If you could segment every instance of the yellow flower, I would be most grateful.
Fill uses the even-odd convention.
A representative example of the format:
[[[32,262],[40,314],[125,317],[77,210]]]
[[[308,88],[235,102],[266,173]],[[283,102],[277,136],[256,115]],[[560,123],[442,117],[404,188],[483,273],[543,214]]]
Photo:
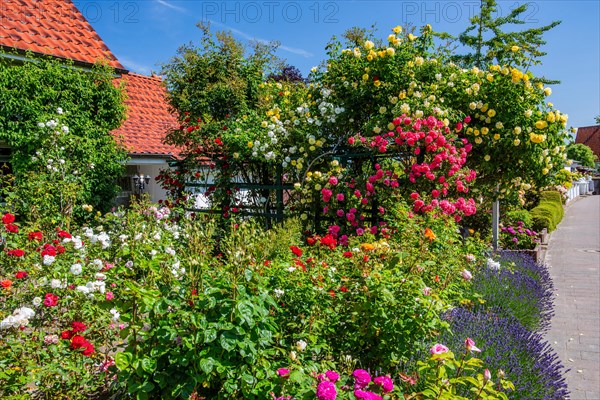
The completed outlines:
[[[363,74],[362,79],[363,81],[367,81],[369,79],[369,75],[367,74]]]
[[[502,122],[498,121],[495,125],[496,129],[503,129],[504,127]]]
[[[387,54],[386,50],[381,50],[377,52],[377,55],[380,57],[385,57],[386,53]]]
[[[555,122],[556,118],[554,113],[548,113],[546,119],[548,122],[553,123]]]
[[[373,60],[373,56],[370,54],[368,54],[366,58],[367,58],[368,61],[372,61]]]
[[[381,132],[381,128],[377,126],[373,128],[373,132],[377,134],[379,134]]]
[[[485,154],[484,159],[487,163],[488,160],[489,162],[491,158],[489,155],[486,155]]]
[[[395,126],[394,124],[390,122],[391,123],[388,123],[387,127],[389,131],[390,131],[394,130]]]
[[[395,49],[390,47],[389,46],[386,50],[387,55],[392,56],[395,54]]]
[[[410,41],[413,41],[417,39],[417,37],[415,35],[411,34],[409,34],[408,37]]]
[[[486,77],[487,81],[492,82],[494,79],[493,75],[488,73]]]
[[[251,141],[249,141],[247,145],[249,147],[247,148],[252,148],[253,146],[253,142]]]
[[[518,126],[516,127],[515,127],[513,131],[514,131],[515,134],[520,134],[522,132],[522,128]]]
[[[530,141],[534,143],[540,143],[544,141],[545,139],[544,135],[536,134],[532,132],[530,134]]]
[[[515,146],[519,146],[520,142],[520,141],[519,139],[515,139],[513,142]]]
[[[548,174],[549,170],[548,168],[543,168],[542,170],[542,174],[544,175]]]
[[[479,136],[480,132],[478,129],[475,129],[473,133],[474,133],[475,136]]]
[[[381,85],[381,81],[380,80],[376,80],[375,82],[374,80],[374,85],[375,87],[379,87]]]
[[[496,111],[492,109],[490,109],[489,111],[488,109],[487,115],[491,118],[495,116],[496,115]]]
[[[536,128],[542,130],[540,129],[545,129],[547,126],[547,122],[542,120],[538,120],[537,122],[536,120],[535,126]]]
[[[399,25],[397,26],[392,29],[394,33],[398,34],[402,32],[402,27]]]
[[[421,57],[416,57],[415,59],[415,63],[418,67],[419,66],[423,65],[424,61],[425,60]]]
[[[394,43],[396,40],[396,36],[394,34],[390,34],[388,37],[388,41],[391,43]]]
[[[493,139],[495,140],[499,140],[500,138],[500,134],[494,134]]]
[[[487,135],[489,133],[489,129],[486,127],[482,127],[481,131],[482,135]]]
[[[366,40],[368,41],[365,41],[364,45],[365,49],[369,50],[373,48],[374,47],[374,43],[372,41]]]
[[[511,51],[514,52],[518,52],[520,49],[520,47],[516,45],[514,45],[511,47]]]
[[[379,108],[379,113],[384,114],[387,110],[388,109],[384,106],[383,106]]]
[[[551,95],[552,91],[551,88],[548,87],[544,89],[544,94],[547,96]]]
[[[477,144],[481,144],[483,140],[482,139],[481,137],[477,137],[476,139],[475,137],[475,143]]]

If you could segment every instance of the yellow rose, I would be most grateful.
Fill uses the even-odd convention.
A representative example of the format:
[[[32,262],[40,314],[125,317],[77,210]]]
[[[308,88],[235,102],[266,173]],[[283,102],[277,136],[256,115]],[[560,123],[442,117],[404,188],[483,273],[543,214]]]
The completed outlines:
[[[542,170],[542,174],[544,175],[548,174],[549,171],[548,168],[543,168]]]
[[[514,45],[511,47],[511,51],[514,52],[518,52],[520,49],[520,47],[516,45]]]
[[[362,77],[362,78],[363,81],[367,81],[369,79],[369,75],[368,74],[364,74]]]
[[[374,48],[374,43],[372,41],[366,40],[368,41],[365,41],[364,45],[365,49],[369,50],[373,48]]]
[[[552,91],[551,88],[548,87],[544,89],[544,94],[547,96],[551,95]]]
[[[478,138],[475,138],[475,142],[476,144],[480,144],[482,143],[482,139],[480,137],[476,137]]]
[[[488,109],[487,115],[491,118],[495,116],[496,115],[496,111],[492,109],[490,109],[489,111]]]
[[[489,155],[485,155],[484,158],[485,161],[490,161],[491,157]]]
[[[377,134],[379,134],[381,132],[381,128],[377,126],[373,128],[373,132]]]
[[[410,41],[413,41],[417,39],[417,37],[412,34],[409,34],[408,37]]]
[[[493,82],[494,78],[493,75],[488,73],[486,77],[486,80],[490,82]]]
[[[247,144],[248,148],[252,148],[253,146],[253,142],[251,141],[250,140]]]
[[[375,82],[374,80],[374,85],[375,87],[379,87],[381,85],[381,81],[380,80],[376,80]]]
[[[519,139],[515,139],[513,142],[515,146],[519,146],[520,142],[520,141]]]
[[[542,130],[540,129],[545,129],[547,126],[547,122],[542,120],[538,120],[537,122],[536,120],[535,126],[536,128]]]
[[[514,128],[514,133],[516,134],[520,134],[522,132],[522,128],[517,126],[517,127]]]
[[[500,138],[500,134],[494,134],[493,139],[495,140],[499,140]]]
[[[396,40],[396,36],[394,34],[390,34],[388,37],[388,41],[391,43],[394,43]]]
[[[489,133],[489,129],[486,127],[482,127],[481,131],[482,135],[487,135]]]
[[[390,47],[389,46],[386,50],[387,55],[392,56],[395,54],[395,49],[394,49]]]
[[[402,27],[399,25],[397,26],[392,29],[394,33],[398,34],[402,32]]]

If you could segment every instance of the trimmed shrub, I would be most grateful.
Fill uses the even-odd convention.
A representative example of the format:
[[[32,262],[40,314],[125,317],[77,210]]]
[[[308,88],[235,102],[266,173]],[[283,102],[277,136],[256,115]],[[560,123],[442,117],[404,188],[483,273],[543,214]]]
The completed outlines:
[[[560,193],[555,191],[546,191],[541,193],[540,202],[537,206],[530,211],[530,214],[533,220],[533,229],[540,230],[546,227],[549,232],[554,230],[564,216],[564,210]]]
[[[543,191],[540,195],[540,203],[545,202],[555,202],[559,204],[562,204],[562,197],[560,193],[556,191]]]

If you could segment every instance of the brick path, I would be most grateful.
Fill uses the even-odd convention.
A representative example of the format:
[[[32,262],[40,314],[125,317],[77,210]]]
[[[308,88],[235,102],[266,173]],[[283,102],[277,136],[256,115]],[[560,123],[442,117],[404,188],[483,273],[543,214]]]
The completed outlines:
[[[555,313],[550,331],[546,334],[546,338],[553,346],[566,368],[571,369],[566,376],[572,400],[600,400],[600,195],[578,198],[566,208],[565,217],[557,229],[551,234],[545,259],[555,286]]]

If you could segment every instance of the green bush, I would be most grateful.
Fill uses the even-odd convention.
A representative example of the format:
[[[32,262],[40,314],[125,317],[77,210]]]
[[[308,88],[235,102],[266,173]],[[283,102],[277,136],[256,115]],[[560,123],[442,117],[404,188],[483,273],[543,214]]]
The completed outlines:
[[[543,191],[540,195],[540,203],[547,201],[550,202],[554,202],[558,204],[562,204],[562,197],[560,193],[556,191]]]
[[[564,212],[561,204],[557,204],[552,202],[541,202],[538,206],[532,209],[530,213],[533,219],[533,229],[540,230],[546,227],[549,232],[553,231],[562,219]]]
[[[516,225],[522,221],[524,226],[529,227],[532,225],[533,221],[532,217],[529,211],[522,209],[517,209],[519,210],[508,211],[505,216],[505,225],[510,226]]]

